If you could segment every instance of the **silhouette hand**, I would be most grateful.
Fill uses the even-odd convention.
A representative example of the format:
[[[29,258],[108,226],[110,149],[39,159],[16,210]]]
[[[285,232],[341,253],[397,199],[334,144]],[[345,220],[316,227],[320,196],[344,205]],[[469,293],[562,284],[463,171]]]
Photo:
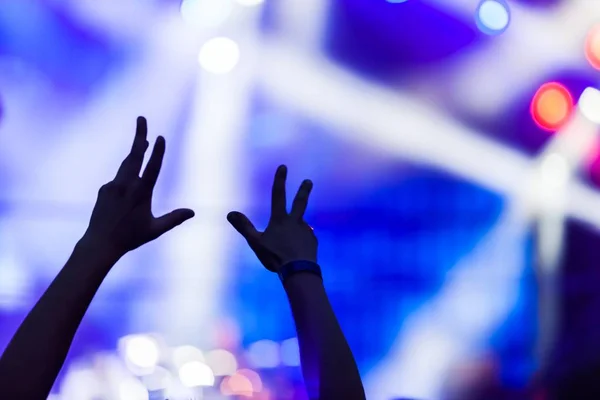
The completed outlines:
[[[313,184],[310,180],[303,181],[293,202],[291,211],[288,215],[286,207],[286,185],[287,168],[283,165],[276,170],[272,191],[272,202],[270,219],[267,227],[264,232],[259,232],[245,215],[239,212],[232,212],[228,214],[227,219],[240,234],[244,237],[263,265],[272,272],[276,272],[287,262],[300,260],[317,261],[317,239],[312,229],[303,219]]]
[[[165,151],[165,138],[158,136],[149,161],[141,177],[139,176],[145,153],[149,144],[147,140],[147,123],[145,118],[139,117],[134,141],[130,152],[121,165],[114,179],[100,188],[96,204],[93,210],[89,226],[82,241],[98,246],[104,251],[112,252],[116,257],[120,257],[146,243],[155,239],[194,216],[194,212],[189,209],[178,209],[158,218],[154,217],[151,210],[153,190],[160,172]]]

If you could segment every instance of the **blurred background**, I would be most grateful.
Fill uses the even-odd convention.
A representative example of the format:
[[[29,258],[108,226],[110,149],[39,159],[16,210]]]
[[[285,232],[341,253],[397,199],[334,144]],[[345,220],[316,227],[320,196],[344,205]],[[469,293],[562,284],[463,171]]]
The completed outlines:
[[[600,119],[600,93],[597,89],[600,59],[600,1],[579,0],[1,0],[0,5],[0,346],[3,350],[21,321],[60,269],[86,227],[98,188],[112,177],[131,144],[137,115],[148,117],[151,139],[164,134],[169,147],[157,191],[157,214],[174,207],[193,207],[197,217],[163,238],[125,257],[106,279],[86,316],[50,399],[55,400],[244,399],[277,400],[305,399],[294,327],[286,298],[277,277],[266,272],[224,217],[231,209],[246,212],[261,228],[267,223],[272,177],[278,164],[289,165],[289,194],[307,177],[316,183],[306,220],[315,228],[328,293],[359,364],[369,399],[466,399],[484,393],[484,398],[543,398],[543,391],[533,384],[542,371],[560,379],[600,360],[597,286],[600,280],[595,251],[600,244],[600,141],[595,137]]]

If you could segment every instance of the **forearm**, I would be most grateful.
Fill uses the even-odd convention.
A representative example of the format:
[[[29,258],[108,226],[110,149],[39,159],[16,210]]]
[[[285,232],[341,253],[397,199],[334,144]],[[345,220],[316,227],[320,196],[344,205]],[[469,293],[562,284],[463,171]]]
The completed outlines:
[[[70,258],[19,328],[0,359],[0,393],[9,398],[28,400],[46,399],[63,364],[76,331],[87,309],[104,278],[117,259],[105,253],[95,252],[86,242],[80,241],[75,248]]]
[[[307,273],[299,273],[288,278],[284,286],[291,306],[298,334],[303,373],[310,399],[331,400],[339,399],[354,400],[360,400],[365,399],[364,391],[359,373],[352,353],[330,304],[322,281],[318,276]]]

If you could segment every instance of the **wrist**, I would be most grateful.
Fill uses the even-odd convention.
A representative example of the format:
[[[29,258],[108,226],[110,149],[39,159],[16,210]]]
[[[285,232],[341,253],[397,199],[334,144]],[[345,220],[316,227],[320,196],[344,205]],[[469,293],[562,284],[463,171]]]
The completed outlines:
[[[320,266],[316,262],[308,260],[297,260],[285,263],[277,272],[281,282],[285,284],[289,279],[298,275],[311,275],[318,279],[322,282],[322,274]]]
[[[124,254],[108,242],[97,239],[87,235],[84,235],[76,244],[74,252],[82,256],[90,258],[103,264],[110,264],[111,266],[117,262]]]
[[[303,272],[299,272],[287,278],[282,284],[283,287],[289,298],[292,300],[311,303],[325,295],[325,287],[321,278],[314,274]]]

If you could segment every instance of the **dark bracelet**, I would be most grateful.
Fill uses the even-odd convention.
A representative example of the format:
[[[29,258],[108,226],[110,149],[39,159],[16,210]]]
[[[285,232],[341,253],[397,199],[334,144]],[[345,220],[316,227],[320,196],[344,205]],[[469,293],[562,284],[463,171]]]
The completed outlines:
[[[295,261],[289,262],[283,265],[278,272],[278,275],[282,283],[288,278],[293,275],[302,272],[310,273],[316,275],[322,279],[322,274],[320,266],[316,263],[311,261],[305,260]]]

